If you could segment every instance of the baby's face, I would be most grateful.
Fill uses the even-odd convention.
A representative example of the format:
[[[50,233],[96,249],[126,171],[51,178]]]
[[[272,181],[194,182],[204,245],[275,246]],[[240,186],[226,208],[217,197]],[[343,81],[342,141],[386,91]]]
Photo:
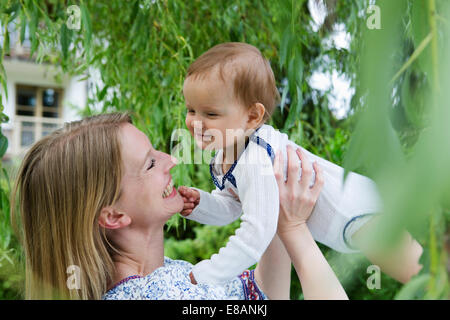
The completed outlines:
[[[185,98],[187,111],[185,122],[191,134],[194,138],[198,146],[203,149],[216,150],[230,147],[237,143],[243,143],[247,129],[248,115],[248,109],[234,97],[233,91],[230,84],[226,84],[217,77],[211,76],[204,79],[194,79],[190,76],[184,81],[183,92]]]

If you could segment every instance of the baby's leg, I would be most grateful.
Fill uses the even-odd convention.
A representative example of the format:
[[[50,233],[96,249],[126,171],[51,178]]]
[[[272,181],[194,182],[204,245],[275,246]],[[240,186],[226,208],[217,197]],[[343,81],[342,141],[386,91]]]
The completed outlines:
[[[351,172],[349,173],[345,182],[343,180],[344,172],[343,168],[331,162],[317,156],[311,153],[305,149],[301,148],[309,159],[311,163],[316,162],[319,164],[322,170],[324,179],[324,186],[313,211],[308,221],[308,226],[315,240],[337,251],[346,253],[357,252],[356,248],[351,245],[351,237],[368,219],[372,215],[382,211],[381,203],[376,184],[370,179],[364,176]],[[300,148],[295,143],[289,142],[295,148]],[[287,158],[283,157],[285,160],[285,168],[287,165]]]
[[[418,273],[421,268],[418,262],[422,252],[422,246],[405,231],[401,242],[394,248],[387,250],[374,244],[369,245],[367,241],[375,230],[375,226],[378,219],[377,214],[383,211],[380,197],[376,185],[371,179],[355,173],[350,173],[345,183],[342,184],[343,168],[313,154],[302,148],[311,161],[317,161],[323,170],[325,183],[315,208],[308,222],[308,226],[315,240],[320,242],[337,251],[346,253],[357,252],[361,251],[371,262],[379,266],[381,270],[395,279],[403,283],[407,282],[414,275]],[[294,148],[298,146],[293,144]]]
[[[352,238],[353,242],[372,263],[380,267],[381,270],[393,278],[402,283],[406,283],[421,270],[422,266],[418,263],[423,250],[421,246],[408,232],[404,231],[398,244],[389,248],[382,247],[376,243],[370,242],[368,241],[376,229],[376,225],[380,217],[374,217],[357,231]]]

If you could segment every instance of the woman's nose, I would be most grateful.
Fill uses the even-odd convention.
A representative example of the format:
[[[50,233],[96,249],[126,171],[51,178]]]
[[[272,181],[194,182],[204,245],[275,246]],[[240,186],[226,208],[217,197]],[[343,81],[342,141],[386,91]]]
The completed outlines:
[[[174,157],[168,154],[164,153],[162,153],[162,155],[164,159],[164,166],[165,172],[169,172],[178,162],[178,160]]]

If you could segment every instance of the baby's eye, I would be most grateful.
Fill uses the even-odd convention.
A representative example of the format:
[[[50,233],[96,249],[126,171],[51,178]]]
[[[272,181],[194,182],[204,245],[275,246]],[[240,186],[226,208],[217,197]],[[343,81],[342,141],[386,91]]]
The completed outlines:
[[[154,167],[155,163],[155,159],[151,159],[151,163],[149,167],[146,169],[149,170]]]

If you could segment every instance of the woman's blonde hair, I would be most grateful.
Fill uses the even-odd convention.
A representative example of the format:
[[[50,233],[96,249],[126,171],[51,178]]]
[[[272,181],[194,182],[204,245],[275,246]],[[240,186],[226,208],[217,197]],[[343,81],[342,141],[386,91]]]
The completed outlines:
[[[19,231],[25,252],[26,271],[25,298],[30,299],[100,299],[112,279],[114,267],[111,255],[111,247],[105,236],[105,230],[99,226],[98,219],[101,209],[115,203],[118,197],[122,171],[119,132],[121,125],[132,122],[130,116],[125,113],[115,113],[93,116],[76,122],[66,123],[64,127],[43,138],[32,146],[23,160],[12,195],[12,205],[18,192],[20,224],[16,224],[14,205],[11,206],[13,223]],[[74,279],[74,287],[68,283]],[[70,279],[71,275],[79,278]]]

